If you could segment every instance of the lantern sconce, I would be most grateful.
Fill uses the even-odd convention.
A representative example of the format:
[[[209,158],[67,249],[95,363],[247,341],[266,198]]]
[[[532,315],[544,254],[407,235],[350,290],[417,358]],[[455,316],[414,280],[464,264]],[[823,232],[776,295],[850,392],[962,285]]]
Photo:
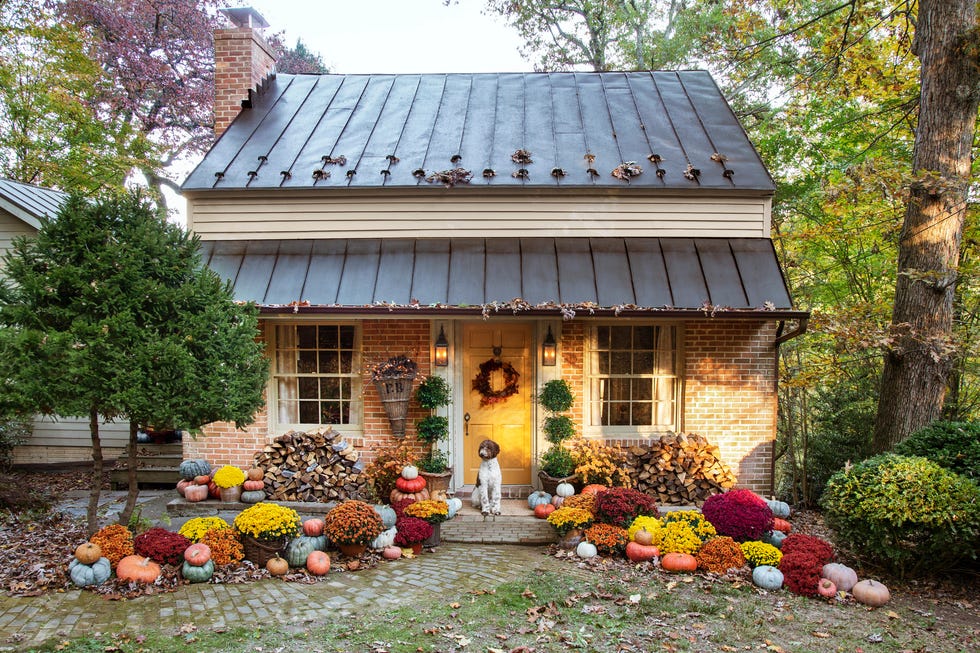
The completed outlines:
[[[542,366],[555,366],[557,361],[557,345],[550,326],[549,324],[547,334],[542,344]]]
[[[444,329],[442,325],[440,325],[440,333],[434,344],[434,365],[440,367],[444,367],[448,366],[448,356],[449,344],[444,333]]]

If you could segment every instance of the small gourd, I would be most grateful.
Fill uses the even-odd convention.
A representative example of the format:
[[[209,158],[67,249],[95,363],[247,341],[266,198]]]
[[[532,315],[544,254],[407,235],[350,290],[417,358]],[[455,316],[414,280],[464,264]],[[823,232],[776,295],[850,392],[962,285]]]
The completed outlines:
[[[69,574],[73,583],[79,587],[83,587],[100,584],[104,582],[111,576],[112,570],[109,559],[102,557],[92,564],[87,564],[83,563],[76,558],[71,561],[69,565]]]
[[[608,488],[607,486],[600,484],[590,484],[585,486],[581,492],[581,494],[585,495],[589,494],[596,495],[607,490]]]
[[[782,572],[774,566],[766,565],[759,565],[753,569],[752,578],[754,584],[764,589],[773,591],[782,588],[784,577]]]
[[[550,503],[552,498],[549,493],[539,490],[531,493],[528,497],[527,501],[529,509],[534,510],[537,505]]]
[[[402,469],[401,473],[401,477],[407,480],[412,480],[417,478],[419,474],[419,471],[417,467],[413,465],[405,465]]]
[[[824,565],[821,571],[821,576],[832,581],[840,591],[850,592],[857,583],[858,579],[856,572],[851,568],[841,563],[829,563]]]
[[[182,497],[185,495],[185,490],[187,486],[194,485],[193,480],[185,479],[181,479],[176,485],[176,489],[178,494]]]
[[[851,592],[855,599],[860,603],[874,607],[880,607],[886,604],[890,599],[890,593],[887,587],[878,581],[867,579],[857,583],[852,587]]]
[[[200,485],[209,485],[212,480],[210,476],[205,474],[206,475],[201,475],[195,476],[193,480],[195,484]]]
[[[195,543],[188,547],[184,552],[183,556],[185,561],[189,564],[195,566],[202,566],[211,560],[211,550],[209,546],[203,543]]]
[[[240,499],[242,503],[253,504],[265,501],[266,495],[264,490],[255,490],[253,491],[246,491],[242,492]]]
[[[185,488],[184,496],[186,501],[191,502],[197,502],[205,500],[208,498],[208,489],[207,485],[198,485],[190,485]]]
[[[91,542],[85,542],[76,548],[74,554],[76,559],[83,564],[91,565],[97,562],[102,556],[102,550],[99,545]]]
[[[837,592],[837,586],[830,580],[826,578],[822,578],[818,581],[817,592],[821,597],[828,598],[833,598]]]
[[[387,560],[395,560],[401,558],[402,554],[402,550],[400,547],[392,546],[388,546],[383,549],[382,554],[383,558]]]
[[[203,459],[188,459],[181,462],[178,470],[181,478],[189,480],[201,475],[210,475],[211,471],[211,467],[207,461]]]
[[[697,559],[693,555],[685,553],[672,552],[665,555],[661,558],[661,567],[665,570],[671,572],[694,572],[697,568]]]
[[[213,576],[215,566],[213,560],[209,560],[202,565],[195,565],[185,561],[182,566],[181,571],[183,577],[192,583],[208,582]]]
[[[555,508],[559,508],[563,506],[565,499],[565,497],[560,496],[556,494],[552,498],[551,503]]]
[[[264,470],[259,467],[252,467],[247,470],[246,475],[248,480],[259,481],[264,480]]]
[[[245,480],[243,483],[243,488],[245,491],[249,491],[264,490],[265,484],[263,480]]]
[[[397,534],[397,528],[393,526],[381,532],[370,544],[370,548],[377,550],[381,550],[394,545],[394,540]]]
[[[397,487],[390,492],[390,501],[393,503],[406,499],[411,499],[415,501],[419,501],[430,498],[428,490],[423,487],[419,492],[410,493],[399,490]],[[424,480],[421,476],[418,480]]]
[[[659,548],[655,546],[644,545],[632,540],[632,542],[627,543],[625,551],[627,558],[633,562],[643,562],[652,560],[658,557],[660,554]]]
[[[583,540],[576,546],[576,555],[581,558],[586,559],[595,557],[597,554],[597,548],[593,543]]]
[[[575,491],[574,486],[570,483],[565,482],[559,483],[556,487],[556,495],[565,498],[574,495]]]
[[[384,529],[388,529],[394,527],[397,520],[397,515],[394,510],[390,505],[382,504],[375,504],[373,506],[375,510],[381,517]]]
[[[284,559],[277,555],[267,561],[266,566],[267,571],[273,576],[283,576],[287,574],[289,570],[289,563]]]

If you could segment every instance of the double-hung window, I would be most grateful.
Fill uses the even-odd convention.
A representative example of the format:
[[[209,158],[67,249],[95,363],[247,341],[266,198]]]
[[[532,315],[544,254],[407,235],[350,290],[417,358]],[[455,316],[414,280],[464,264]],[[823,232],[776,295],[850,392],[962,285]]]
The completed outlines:
[[[360,421],[360,391],[358,330],[355,325],[317,324],[276,324],[275,328],[275,412],[279,426],[294,425],[358,425]]]
[[[678,327],[662,325],[600,325],[592,327],[589,340],[589,400],[588,419],[593,432],[614,434],[661,430],[676,430],[679,387]]]

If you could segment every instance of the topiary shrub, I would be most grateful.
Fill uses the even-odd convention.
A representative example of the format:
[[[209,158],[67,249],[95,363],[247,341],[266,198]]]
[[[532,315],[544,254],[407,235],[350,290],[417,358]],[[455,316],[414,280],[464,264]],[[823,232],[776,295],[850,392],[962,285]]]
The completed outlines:
[[[634,489],[616,487],[600,493],[596,496],[596,516],[600,522],[617,526],[621,528],[628,528],[637,516],[641,515],[650,516],[657,516],[659,512],[654,498]]]
[[[919,456],[929,459],[945,469],[970,478],[980,483],[980,422],[949,422],[937,421],[913,434],[896,446],[895,454],[906,456]]]
[[[838,542],[849,546],[855,554],[872,564],[882,564],[898,575],[919,574],[927,569],[931,572],[947,570],[965,559],[976,559],[980,543],[980,488],[968,478],[955,474],[924,458],[901,456],[889,453],[874,457],[838,472],[828,483],[822,502],[826,521],[837,532]]]
[[[764,534],[772,529],[773,517],[772,511],[762,498],[747,489],[735,489],[724,493],[713,495],[707,499],[702,507],[702,513],[715,528],[718,534],[728,536],[739,542],[760,540]]]
[[[175,565],[183,563],[183,553],[191,544],[190,540],[183,535],[158,527],[154,527],[135,537],[133,544],[136,555],[147,557],[160,564],[166,564]]]
[[[799,551],[791,554],[784,554],[779,562],[778,569],[784,574],[784,586],[792,592],[804,596],[817,596],[817,590],[823,563],[814,555],[807,552]]]
[[[798,534],[794,533],[783,539],[780,548],[781,552],[785,555],[789,555],[795,553],[805,553],[811,555],[821,561],[821,566],[834,560],[835,556],[832,545],[819,537],[803,534]]]

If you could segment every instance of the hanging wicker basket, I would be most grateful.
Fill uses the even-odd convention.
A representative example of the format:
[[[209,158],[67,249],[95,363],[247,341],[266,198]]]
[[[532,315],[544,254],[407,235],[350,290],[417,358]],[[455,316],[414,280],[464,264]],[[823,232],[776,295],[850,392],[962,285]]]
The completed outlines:
[[[406,420],[413,388],[414,375],[410,376],[388,377],[376,378],[374,382],[379,394],[381,401],[389,420],[392,432],[397,437],[404,437]]]

